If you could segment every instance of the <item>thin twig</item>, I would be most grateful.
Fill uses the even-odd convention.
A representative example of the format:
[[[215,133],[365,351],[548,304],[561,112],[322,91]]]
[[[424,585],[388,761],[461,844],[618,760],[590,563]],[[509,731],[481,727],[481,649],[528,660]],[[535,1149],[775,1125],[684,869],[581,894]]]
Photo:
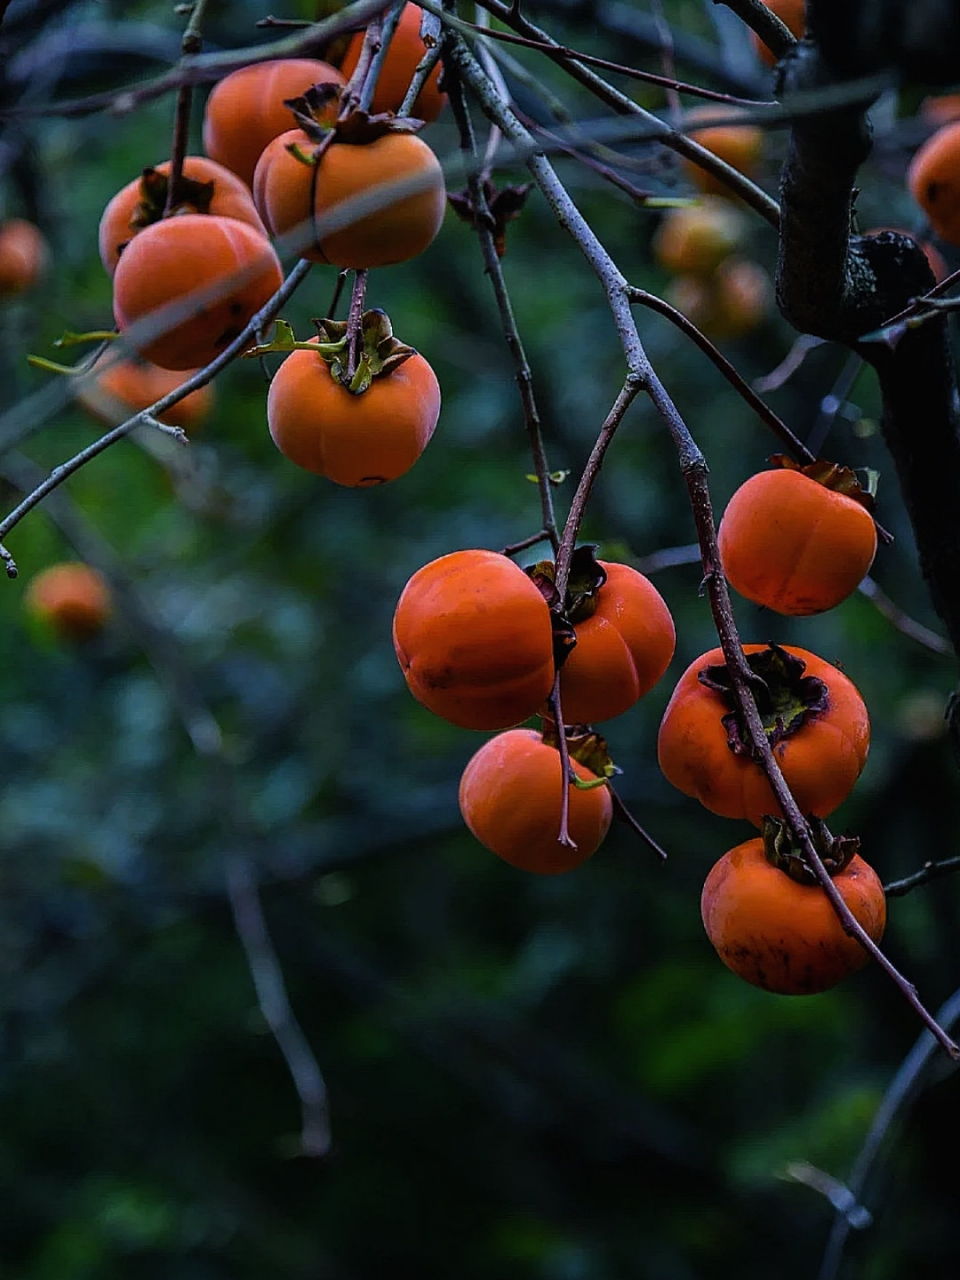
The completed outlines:
[[[873,578],[868,575],[859,585],[858,591],[873,603],[879,613],[891,623],[898,631],[921,644],[932,652],[945,656],[954,656],[953,647],[947,639],[918,622],[901,609],[886,595]]]
[[[893,897],[904,896],[916,888],[932,881],[952,874],[960,870],[960,856],[940,861],[926,861],[921,868],[910,876],[883,886],[886,897]]]
[[[646,830],[635,817],[609,781],[606,786],[610,792],[615,815],[633,830],[664,863],[668,857],[667,853]]]

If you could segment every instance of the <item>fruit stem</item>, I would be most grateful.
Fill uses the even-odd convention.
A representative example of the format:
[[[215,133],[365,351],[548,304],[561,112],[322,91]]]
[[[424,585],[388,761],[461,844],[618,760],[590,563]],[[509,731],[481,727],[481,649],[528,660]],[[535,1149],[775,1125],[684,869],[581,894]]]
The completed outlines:
[[[563,728],[562,710],[560,700],[560,673],[558,668],[556,673],[552,690],[549,698],[549,702],[555,723],[559,728],[557,735],[557,748],[560,756],[562,785],[560,818],[558,843],[573,850],[577,847],[569,832],[569,799],[570,783],[576,775],[571,765],[568,743]]]
[[[357,373],[362,343],[362,318],[367,279],[367,269],[358,269],[355,273],[354,282],[347,320],[346,342],[347,348],[347,359],[344,383],[349,386]]]
[[[179,203],[184,159],[187,151],[192,103],[192,84],[188,80],[179,86],[176,101],[167,194],[163,217],[170,216]],[[181,51],[184,58],[188,58],[199,53],[202,48],[201,30],[208,0],[194,0],[189,19],[181,41]]]

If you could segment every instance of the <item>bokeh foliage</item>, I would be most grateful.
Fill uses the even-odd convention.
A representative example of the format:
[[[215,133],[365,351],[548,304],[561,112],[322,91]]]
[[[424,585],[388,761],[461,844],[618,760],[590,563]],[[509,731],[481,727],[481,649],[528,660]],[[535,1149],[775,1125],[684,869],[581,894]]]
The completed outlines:
[[[623,824],[581,870],[542,880],[501,865],[462,828],[455,798],[459,772],[483,737],[438,721],[410,698],[393,655],[389,621],[403,582],[426,560],[459,547],[501,547],[536,531],[539,513],[514,373],[474,236],[453,214],[421,260],[373,273],[367,296],[434,365],[445,397],[437,436],[410,474],[382,489],[346,491],[293,468],[266,433],[264,371],[243,360],[216,379],[217,411],[185,452],[159,437],[121,442],[66,485],[69,518],[104,537],[224,731],[230,785],[193,750],[156,662],[123,609],[96,641],[66,648],[27,623],[21,609],[26,582],[45,565],[75,554],[49,506],[30,515],[9,539],[22,576],[0,590],[3,786],[0,803],[0,1251],[3,1273],[18,1280],[380,1276],[388,1267],[430,1277],[574,1280],[811,1277],[833,1216],[824,1198],[783,1176],[793,1159],[845,1178],[888,1082],[922,1028],[898,991],[873,967],[820,998],[778,998],[742,985],[720,965],[701,931],[699,889],[712,861],[751,833],[672,792],[656,768],[655,733],[673,681],[715,638],[697,564],[664,569],[655,578],[677,621],[678,651],[667,677],[629,714],[605,726],[624,800],[670,855],[664,867]],[[832,825],[855,832],[885,882],[960,852],[957,774],[941,722],[954,665],[900,632],[858,595],[821,618],[784,620],[737,601],[743,638],[797,643],[842,663],[869,703],[874,740],[865,774]],[[55,254],[43,286],[2,312],[3,442],[52,378],[25,365],[27,351],[51,356],[59,333],[111,324],[109,283],[96,256],[96,221],[112,193],[169,150],[172,98],[127,113],[17,121],[0,195],[4,215],[38,216]],[[529,358],[552,466],[573,473],[556,491],[561,511],[622,378],[622,359],[599,287],[536,193],[510,232],[504,270]],[[939,1274],[955,1254],[956,1163],[944,1149],[960,1110],[956,1079],[940,1062],[907,1125],[892,1130],[867,1199],[877,1221],[849,1246],[868,1280]],[[12,3],[7,101],[26,92],[16,67],[47,66],[46,97],[72,97],[148,74],[177,56],[181,17],[152,0],[136,4]],[[672,444],[651,408],[638,400],[609,453],[582,534],[631,564],[695,538]],[[298,1099],[261,1015],[224,892],[226,861],[238,852],[252,859],[290,997],[329,1084],[335,1150],[324,1163],[298,1155]],[[661,318],[644,315],[641,328],[652,360],[707,456],[717,514],[736,486],[780,447],[698,352]],[[880,472],[877,518],[896,536],[876,560],[875,581],[909,616],[935,629],[894,476],[876,426],[876,388],[862,373],[834,417],[828,448],[837,461]],[[886,949],[933,1009],[959,985],[958,897],[949,877],[891,901]],[[629,280],[658,293],[669,283],[649,254],[657,218],[569,159],[557,169]],[[909,97],[880,101],[875,153],[862,174],[862,225],[921,226],[901,180],[918,128]],[[809,435],[849,356],[825,344],[768,400],[801,437]],[[662,6],[673,27],[712,50],[722,88],[721,51],[766,93],[770,80],[726,14],[721,47],[710,6],[681,0]],[[570,45],[660,71],[660,58],[596,20],[544,9],[541,20]],[[52,467],[100,433],[77,405],[65,404],[17,447],[39,467]],[[796,337],[774,313],[760,330],[723,348],[748,380],[770,373]],[[213,6],[210,48],[268,40],[255,0]],[[300,333],[329,306],[335,274],[318,267],[283,314]],[[690,194],[676,164],[648,143],[628,147],[658,195]],[[603,111],[543,59],[512,51],[581,120]],[[425,136],[455,166],[458,140],[448,112]],[[761,183],[773,193],[785,135],[769,133]],[[750,253],[773,272],[773,233],[755,222]],[[665,109],[660,92],[617,80],[653,109]],[[544,103],[516,84],[524,109],[547,120]],[[198,150],[202,92],[194,103],[192,150]]]

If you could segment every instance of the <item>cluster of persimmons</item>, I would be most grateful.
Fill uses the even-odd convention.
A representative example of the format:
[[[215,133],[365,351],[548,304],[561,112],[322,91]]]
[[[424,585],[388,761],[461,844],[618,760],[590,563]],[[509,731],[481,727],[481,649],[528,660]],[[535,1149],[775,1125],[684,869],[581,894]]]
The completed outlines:
[[[99,223],[100,256],[113,282],[115,324],[140,352],[134,360],[110,359],[80,390],[87,408],[108,423],[146,408],[236,342],[283,282],[275,238],[309,261],[359,273],[410,259],[430,246],[447,206],[441,165],[418,131],[445,107],[436,71],[427,79],[409,118],[397,115],[423,53],[418,7],[406,5],[367,109],[360,110],[347,82],[362,57],[363,31],[354,34],[340,67],[305,59],[259,62],[227,75],[208,95],[203,123],[204,156],[186,156],[180,175],[158,162],[112,197]],[[464,821],[479,841],[512,865],[536,873],[559,873],[580,865],[598,849],[613,819],[612,766],[595,726],[627,713],[664,676],[675,653],[675,628],[668,607],[650,580],[626,564],[603,561],[582,545],[562,570],[550,559],[523,568],[506,554],[480,549],[456,550],[416,570],[400,594],[393,621],[394,648],[410,692],[429,710],[459,727],[493,733],[464,768],[459,799]],[[725,964],[747,981],[781,994],[822,991],[865,963],[868,953],[845,930],[797,846],[738,709],[733,679],[719,647],[701,655],[679,678],[659,727],[658,759],[666,780],[716,814],[753,823],[763,834],[732,849],[711,869],[701,897],[704,928]],[[282,324],[274,341],[247,350],[285,353],[267,393],[266,420],[279,450],[297,466],[351,487],[393,480],[411,468],[432,436],[440,413],[440,388],[427,360],[397,339],[385,314],[357,307],[348,321],[321,320],[315,337],[299,342]],[[870,499],[849,471],[823,462],[801,467],[778,455],[772,468],[747,479],[726,508],[717,533],[725,575],[743,597],[781,615],[814,615],[835,607],[856,589],[873,562],[877,540]],[[846,799],[865,765],[870,719],[855,685],[840,669],[802,648],[773,644],[744,646],[764,733],[840,895],[869,937],[879,942],[886,921],[883,889],[851,839],[834,839],[823,822]],[[675,278],[674,301],[705,333],[736,336],[756,324],[769,300],[769,280],[739,252],[745,241],[743,211],[700,169],[690,167],[699,202],[669,211],[656,232],[653,251]],[[109,592],[93,569],[55,565],[30,583],[27,608],[69,636],[94,634],[110,614]],[[960,245],[960,123],[950,123],[916,154],[909,183],[937,235]],[[697,140],[745,174],[753,171],[762,135],[751,125],[694,130]],[[210,389],[201,386],[176,406],[169,421],[190,428],[210,410]],[[771,5],[799,34],[803,4],[771,1]],[[12,226],[0,231],[0,288],[27,287],[4,283]]]

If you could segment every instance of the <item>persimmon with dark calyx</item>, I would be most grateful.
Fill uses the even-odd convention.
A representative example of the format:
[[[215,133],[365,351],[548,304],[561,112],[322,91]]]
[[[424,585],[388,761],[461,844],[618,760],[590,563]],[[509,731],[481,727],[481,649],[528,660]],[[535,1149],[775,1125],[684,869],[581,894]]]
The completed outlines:
[[[834,666],[805,649],[792,646],[748,644],[742,647],[749,668],[765,682],[753,689],[761,719],[774,756],[801,811],[827,817],[847,798],[866,762],[871,734],[867,709],[854,683]],[[696,799],[710,811],[728,818],[745,818],[759,828],[763,815],[784,816],[764,771],[753,755],[753,748],[733,697],[732,682],[720,647],[698,657],[680,677],[664,713],[658,736],[658,758],[663,775],[676,789]]]
[[[593,559],[593,547],[578,547],[572,566],[564,613],[573,628],[576,644],[568,651],[560,669],[561,707],[566,724],[590,724],[616,717],[630,708],[660,680],[674,655],[676,636],[672,615],[659,592],[643,574],[624,564]],[[552,582],[553,564],[547,560],[528,569],[535,582],[545,574]]]
[[[291,58],[255,63],[236,70],[214,85],[205,104],[202,131],[204,149],[211,158],[233,172],[247,185],[251,187],[257,162],[263,150],[273,139],[294,126],[293,116],[285,101],[300,96],[314,84],[333,84],[341,86],[345,83],[342,73],[326,62],[317,59]],[[336,119],[338,103],[332,99],[330,122]]]
[[[870,499],[849,469],[822,462],[800,466],[782,455],[775,456],[779,468],[754,474],[732,495],[719,524],[718,543],[726,577],[743,597],[785,615],[814,615],[834,607],[854,592],[871,567],[877,548],[877,530],[869,509]]]
[[[434,432],[440,412],[440,387],[431,366],[421,355],[393,338],[389,321],[382,312],[366,312],[362,319],[363,343],[357,368],[351,378],[348,366],[346,323],[323,321],[321,334],[287,356],[270,382],[266,414],[271,435],[281,452],[296,465],[349,487],[365,487],[393,480],[407,472],[420,456]],[[342,332],[339,343],[330,340]]]
[[[924,212],[934,233],[949,244],[960,245],[960,119],[938,128],[915,152],[907,169],[907,184],[914,198]]]
[[[715,196],[705,196],[698,204],[667,210],[654,235],[651,247],[658,262],[669,272],[677,274],[709,275],[743,243],[747,224],[739,211],[730,202]]]
[[[450,722],[464,728],[493,730],[513,727],[538,712],[551,691],[554,679],[553,631],[548,603],[532,581],[512,560],[494,551],[471,549],[446,554],[414,572],[399,598],[393,621],[394,648],[409,689],[424,706]]]
[[[420,35],[423,12],[418,5],[407,3],[404,8],[398,24],[390,41],[387,53],[377,79],[370,108],[371,113],[398,112],[402,104],[419,63],[428,50]],[[440,115],[447,101],[446,95],[438,88],[441,68],[439,62],[433,69],[419,93],[409,114],[426,122],[432,122]],[[341,64],[342,74],[349,79],[358,64],[363,44],[365,31],[358,31],[352,37]]]
[[[112,613],[111,593],[105,580],[97,570],[82,562],[65,561],[49,566],[31,579],[24,594],[24,609],[29,616],[60,639],[74,641],[90,639],[101,631]]]
[[[563,780],[560,750],[544,742],[537,730],[511,729],[489,740],[475,754],[464,769],[459,788],[459,804],[465,823],[479,841],[505,861],[522,870],[543,874],[560,874],[583,864],[600,846],[612,821],[612,802],[609,790],[586,766],[571,758],[571,766],[581,780],[595,785],[583,790],[568,782],[568,833],[576,848],[559,843]]]
[[[43,272],[49,259],[49,250],[45,236],[34,223],[22,218],[11,218],[0,223],[0,298],[13,296],[25,292],[36,284]]]
[[[745,842],[728,851],[709,871],[701,896],[701,913],[706,933],[723,963],[740,978],[765,990],[784,995],[809,995],[826,991],[865,965],[871,955],[857,938],[847,933],[826,893],[782,823],[765,824],[763,836]],[[872,942],[879,944],[886,925],[886,903],[883,887],[873,868],[857,854],[857,839],[829,840],[820,824],[814,823],[812,833],[815,847],[845,905]]]
[[[165,161],[155,166],[146,168],[139,177],[126,185],[110,200],[101,217],[98,235],[100,255],[106,271],[112,276],[121,255],[128,243],[143,230],[164,218],[168,190],[170,162]],[[227,168],[204,156],[187,156],[184,160],[182,197],[174,209],[175,214],[192,214],[230,217],[250,225],[266,238],[267,232],[254,204],[250,188]]]
[[[752,124],[718,123],[742,113],[742,109],[718,104],[693,109],[685,114],[683,124],[684,130],[691,139],[747,177],[755,176],[763,149],[763,130]],[[690,181],[702,192],[728,198],[735,197],[736,193],[729,185],[691,160],[683,158],[683,167]],[[718,121],[700,128],[690,127],[701,121]]]
[[[772,11],[788,28],[797,39],[802,38],[805,28],[805,0],[763,0],[765,7]],[[772,52],[751,29],[751,40],[761,59],[768,67],[773,67],[777,60]]]
[[[313,140],[299,128],[283,133],[266,147],[256,167],[253,199],[272,235],[291,237],[291,248],[308,261],[329,263],[341,269],[382,267],[406,261],[422,253],[434,239],[443,221],[446,199],[442,169],[434,152],[413,133],[385,132],[365,142],[333,142],[325,148],[314,166],[302,160],[316,149]],[[408,189],[390,190],[398,184]]]
[[[109,352],[98,360],[91,371],[91,375],[79,381],[76,398],[97,420],[109,426],[115,426],[137,413],[146,409],[183,384],[195,370],[171,371],[137,358],[118,359]],[[178,426],[189,433],[198,428],[209,417],[214,401],[213,384],[207,384],[190,392],[169,409],[158,414],[158,420],[168,425]]]
[[[149,331],[148,317],[153,319],[157,333],[144,333],[144,343],[138,346],[141,356],[165,369],[184,370],[205,366],[233,342],[282,284],[283,276],[278,257],[269,242],[249,225],[231,218],[187,214],[157,222],[137,235],[123,252],[114,277],[113,297],[115,318],[121,335],[140,320]]]

